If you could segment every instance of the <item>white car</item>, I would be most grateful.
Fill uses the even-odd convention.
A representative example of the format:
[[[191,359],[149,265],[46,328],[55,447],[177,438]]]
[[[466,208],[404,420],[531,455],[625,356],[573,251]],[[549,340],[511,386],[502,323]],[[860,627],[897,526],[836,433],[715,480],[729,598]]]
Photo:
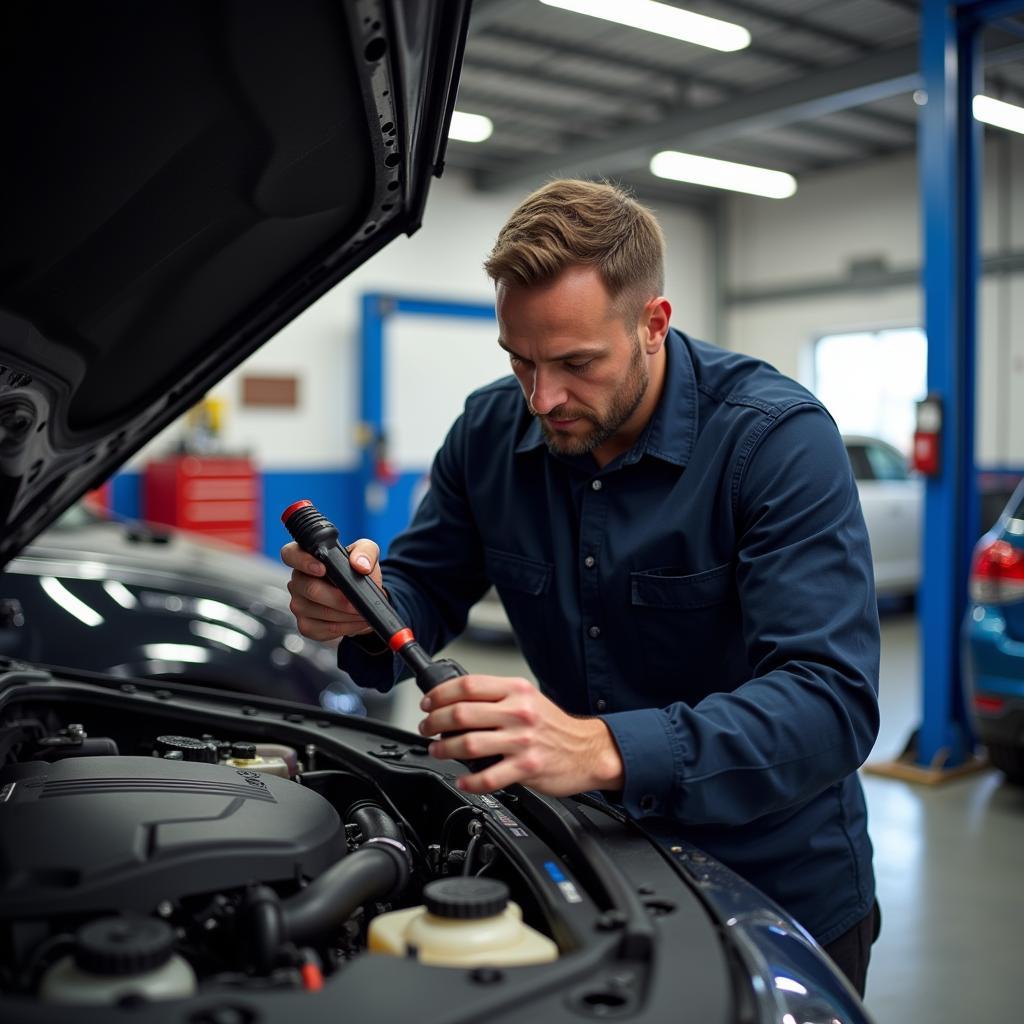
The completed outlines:
[[[921,528],[924,490],[923,480],[912,474],[902,453],[889,443],[873,437],[849,435],[843,438],[855,477],[870,541],[877,594],[882,597],[914,597],[919,583],[921,570]],[[492,587],[470,612],[467,629],[472,638],[483,642],[508,642],[514,639],[511,628],[497,593]]]
[[[905,458],[897,448],[877,438],[850,435],[843,438],[857,484],[872,551],[876,590],[880,596],[912,596],[916,593],[921,573],[921,540],[924,481],[910,472]]]

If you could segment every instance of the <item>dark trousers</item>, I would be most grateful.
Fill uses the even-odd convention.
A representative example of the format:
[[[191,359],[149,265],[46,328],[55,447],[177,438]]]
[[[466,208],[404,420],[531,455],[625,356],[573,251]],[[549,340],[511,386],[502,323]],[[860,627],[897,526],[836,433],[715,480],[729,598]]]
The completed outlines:
[[[847,977],[862,998],[865,992],[866,978],[872,945],[880,933],[881,923],[880,908],[876,900],[868,914],[849,930],[824,948],[827,953]]]

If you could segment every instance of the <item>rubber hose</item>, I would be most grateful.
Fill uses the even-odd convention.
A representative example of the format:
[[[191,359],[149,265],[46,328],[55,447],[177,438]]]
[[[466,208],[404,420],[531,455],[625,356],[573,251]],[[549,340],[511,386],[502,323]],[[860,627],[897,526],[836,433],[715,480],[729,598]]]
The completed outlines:
[[[395,820],[378,805],[370,801],[359,801],[351,806],[344,819],[357,825],[366,840],[377,837],[382,837],[394,840],[404,845],[404,838]]]
[[[408,855],[403,845],[400,850],[388,838],[369,842],[335,864],[298,893],[281,903],[286,934],[291,941],[302,944],[337,933],[356,910],[371,900],[382,899],[404,887],[409,877]]]
[[[284,925],[279,898],[273,890],[266,886],[259,885],[251,887],[246,896],[246,927],[245,932],[252,962],[260,973],[267,973],[272,969],[284,940]]]

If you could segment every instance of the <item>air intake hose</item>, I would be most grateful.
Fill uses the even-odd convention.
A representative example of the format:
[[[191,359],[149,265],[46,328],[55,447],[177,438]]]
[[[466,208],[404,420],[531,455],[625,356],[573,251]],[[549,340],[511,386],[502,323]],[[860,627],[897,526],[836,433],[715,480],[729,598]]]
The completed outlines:
[[[403,891],[411,875],[411,858],[396,822],[378,805],[365,801],[353,805],[348,816],[367,838],[363,845],[335,864],[298,893],[280,902],[284,937],[299,944],[314,942],[337,932],[353,913],[367,901],[387,899]]]

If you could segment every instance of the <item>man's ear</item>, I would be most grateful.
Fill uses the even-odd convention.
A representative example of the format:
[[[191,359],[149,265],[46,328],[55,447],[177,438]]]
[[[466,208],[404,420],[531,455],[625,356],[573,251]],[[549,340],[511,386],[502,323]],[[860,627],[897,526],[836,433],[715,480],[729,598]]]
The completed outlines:
[[[641,325],[645,350],[649,356],[658,352],[664,343],[670,325],[671,311],[671,305],[668,299],[662,295],[652,299],[645,305],[641,318]]]

